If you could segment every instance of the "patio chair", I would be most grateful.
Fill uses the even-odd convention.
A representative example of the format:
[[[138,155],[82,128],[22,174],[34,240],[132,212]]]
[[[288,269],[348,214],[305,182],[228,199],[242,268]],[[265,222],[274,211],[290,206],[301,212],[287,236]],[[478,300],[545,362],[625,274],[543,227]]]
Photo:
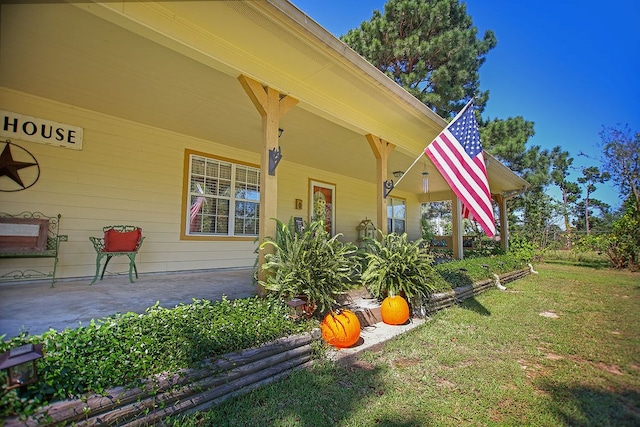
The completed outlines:
[[[127,256],[129,259],[129,277],[130,283],[134,283],[132,272],[135,272],[136,280],[138,276],[137,268],[135,262],[135,257],[143,242],[142,229],[138,227],[130,225],[112,225],[103,227],[104,234],[104,238],[93,237],[89,237],[97,253],[95,274],[91,284],[92,285],[96,282],[100,267],[101,260],[106,257],[100,280],[102,280],[108,264],[112,257],[117,256]]]

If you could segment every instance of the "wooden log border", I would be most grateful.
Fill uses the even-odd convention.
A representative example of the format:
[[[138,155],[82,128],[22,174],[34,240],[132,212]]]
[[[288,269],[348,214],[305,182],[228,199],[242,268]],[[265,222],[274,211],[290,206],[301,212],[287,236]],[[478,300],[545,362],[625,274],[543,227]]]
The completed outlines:
[[[310,367],[313,362],[313,342],[321,340],[320,330],[313,330],[312,332],[281,338],[263,346],[232,353],[204,361],[200,368],[184,369],[176,373],[157,375],[135,388],[116,387],[108,390],[103,394],[88,395],[77,399],[53,402],[25,420],[15,417],[5,420],[5,427],[24,426],[56,426],[60,425],[91,426],[115,425],[122,426],[143,426],[156,424],[168,416],[205,410],[226,400],[287,376],[293,371]],[[413,314],[420,317],[420,312],[430,314],[479,294],[493,287],[519,279],[531,273],[536,273],[531,266],[527,269],[519,270],[469,285],[457,288],[449,292],[432,294],[429,300],[420,304]]]
[[[14,417],[5,421],[5,427],[22,426],[48,426],[72,424],[76,426],[94,426],[111,425],[128,426],[153,425],[167,416],[204,410],[227,399],[286,376],[295,370],[309,367],[312,362],[313,351],[312,343],[320,339],[320,330],[315,330],[311,332],[282,338],[262,346],[226,355],[205,361],[200,368],[182,370],[174,374],[160,374],[146,381],[140,387],[132,388],[117,387],[107,390],[104,394],[84,396],[78,399],[55,402],[24,421]]]
[[[533,272],[533,268],[531,267],[499,275],[494,275],[494,279],[489,279],[453,289],[452,291],[442,293],[432,294],[427,302],[421,304],[418,302],[419,307],[416,311],[426,314],[431,314],[443,309],[459,303],[468,298],[476,296],[489,289],[496,287],[503,289],[502,285],[519,279],[528,275]]]

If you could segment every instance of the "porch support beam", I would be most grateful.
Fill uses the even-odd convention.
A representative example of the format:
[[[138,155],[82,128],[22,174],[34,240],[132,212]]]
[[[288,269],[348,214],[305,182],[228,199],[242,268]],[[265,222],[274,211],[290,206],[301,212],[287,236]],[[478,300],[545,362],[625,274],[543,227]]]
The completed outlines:
[[[509,248],[509,230],[507,204],[507,199],[503,194],[498,194],[493,196],[498,204],[499,208],[500,231],[501,245],[502,249],[506,252]]]
[[[372,134],[367,134],[366,137],[376,159],[376,213],[377,229],[384,234],[388,234],[387,219],[387,200],[385,196],[385,187],[384,183],[387,179],[388,174],[387,167],[388,157],[396,146]]]
[[[452,200],[452,239],[453,259],[463,259],[463,232],[464,232],[462,224],[462,205],[460,200],[458,197],[454,196]]]
[[[279,131],[279,120],[292,108],[298,103],[297,99],[287,95],[283,95],[276,89],[266,86],[244,75],[241,75],[237,78],[262,118],[262,128],[263,132],[261,152],[260,195],[259,222],[259,244],[263,243],[267,235],[275,238],[276,224],[272,219],[277,217],[277,176],[274,169],[273,175],[269,175],[269,163],[270,151],[279,152],[280,148],[278,143]],[[265,280],[265,274],[261,268],[265,260],[265,250],[258,250],[258,280]],[[259,293],[264,295],[264,289],[259,288]]]

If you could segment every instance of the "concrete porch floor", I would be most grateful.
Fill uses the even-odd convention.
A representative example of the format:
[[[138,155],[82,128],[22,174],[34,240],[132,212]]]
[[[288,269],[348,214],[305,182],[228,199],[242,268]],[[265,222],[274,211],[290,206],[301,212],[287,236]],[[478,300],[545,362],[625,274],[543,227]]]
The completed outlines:
[[[230,299],[246,298],[257,295],[257,285],[253,283],[253,268],[225,269],[191,272],[181,272],[157,274],[141,274],[134,284],[129,283],[128,274],[116,275],[106,275],[102,281],[98,280],[94,285],[90,285],[91,278],[67,279],[58,280],[52,289],[49,281],[19,282],[5,282],[0,285],[0,337],[5,334],[4,341],[25,331],[32,335],[39,335],[51,328],[61,330],[89,324],[92,319],[97,319],[119,313],[131,312],[142,313],[157,302],[163,307],[171,308],[181,303],[191,303],[193,299],[220,300],[224,294]]]

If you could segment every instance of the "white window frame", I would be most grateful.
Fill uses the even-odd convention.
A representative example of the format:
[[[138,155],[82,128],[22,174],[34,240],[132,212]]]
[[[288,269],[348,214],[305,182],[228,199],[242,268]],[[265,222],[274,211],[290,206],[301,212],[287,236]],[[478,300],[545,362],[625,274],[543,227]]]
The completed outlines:
[[[197,152],[191,152],[187,151],[185,155],[185,165],[187,169],[185,199],[185,218],[183,231],[185,238],[223,238],[227,237],[250,238],[254,239],[259,234],[260,186],[260,167],[228,159]],[[243,233],[236,230],[237,205],[242,203],[253,205],[254,217],[255,222],[250,231]],[[226,230],[202,231],[192,231],[191,214],[193,209],[195,213],[195,221],[202,221],[206,216],[215,221],[226,218]],[[225,215],[212,211],[213,207],[218,206],[221,202],[228,205],[228,210]],[[203,170],[193,171],[194,161],[200,161],[204,163]],[[237,178],[244,170],[249,178],[242,181]],[[245,187],[250,197],[246,198],[238,197]],[[200,207],[194,205],[199,196],[201,199]],[[201,227],[201,222],[195,226]]]
[[[398,198],[388,197],[387,200],[387,220],[388,230],[387,230],[389,234],[395,232],[398,234],[406,233],[407,229],[406,210],[406,200]],[[395,229],[397,224],[398,226],[401,220],[402,226],[402,232],[396,232]]]

